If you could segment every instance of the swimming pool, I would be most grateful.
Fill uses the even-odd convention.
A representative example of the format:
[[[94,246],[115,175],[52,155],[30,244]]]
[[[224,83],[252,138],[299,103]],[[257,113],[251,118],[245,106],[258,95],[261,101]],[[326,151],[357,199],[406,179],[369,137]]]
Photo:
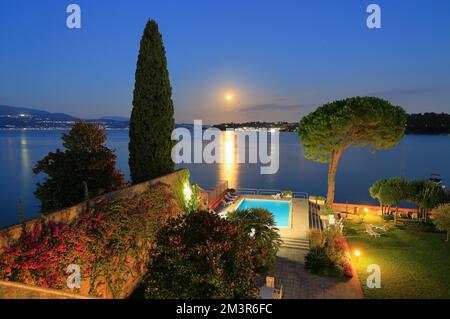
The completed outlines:
[[[290,202],[286,201],[267,200],[255,199],[251,199],[245,198],[235,210],[242,210],[252,208],[264,208],[270,211],[274,216],[276,225],[279,227],[289,227],[290,207]]]

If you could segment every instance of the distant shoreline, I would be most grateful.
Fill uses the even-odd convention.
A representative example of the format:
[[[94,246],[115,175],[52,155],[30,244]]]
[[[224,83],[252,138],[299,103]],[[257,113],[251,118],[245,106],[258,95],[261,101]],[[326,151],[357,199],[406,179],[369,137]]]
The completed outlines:
[[[0,132],[23,132],[30,131],[28,132],[45,131],[68,131],[71,129],[68,127],[64,128],[53,128],[49,129],[35,128],[16,128],[12,129],[0,128]],[[405,133],[405,136],[410,136],[414,135],[421,136],[450,136],[450,133]],[[129,131],[129,128],[105,128],[105,131]],[[269,129],[267,128],[257,128],[253,129],[250,129],[246,131],[256,131],[262,129]],[[297,133],[294,131],[281,131],[280,129],[279,133]],[[225,129],[218,129],[223,132],[227,130]],[[213,127],[215,126],[210,126]]]
[[[62,128],[52,128],[48,129],[40,128],[14,128],[10,129],[4,128],[0,128],[0,131],[69,131],[70,129],[70,127],[66,127]],[[128,128],[105,128],[105,131],[127,131],[130,129]]]

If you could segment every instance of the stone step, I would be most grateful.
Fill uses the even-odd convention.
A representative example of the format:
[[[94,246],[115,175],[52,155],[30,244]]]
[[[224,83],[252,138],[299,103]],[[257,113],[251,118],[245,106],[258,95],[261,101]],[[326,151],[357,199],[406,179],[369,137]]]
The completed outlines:
[[[308,251],[310,247],[308,246],[292,245],[286,244],[282,244],[281,248],[288,248],[302,250]]]
[[[283,237],[280,239],[284,242],[299,243],[304,243],[309,244],[309,240],[307,239],[297,238],[293,238]]]
[[[304,250],[309,250],[309,240],[304,239],[292,238],[282,238],[283,244],[282,242],[282,247],[299,249]]]

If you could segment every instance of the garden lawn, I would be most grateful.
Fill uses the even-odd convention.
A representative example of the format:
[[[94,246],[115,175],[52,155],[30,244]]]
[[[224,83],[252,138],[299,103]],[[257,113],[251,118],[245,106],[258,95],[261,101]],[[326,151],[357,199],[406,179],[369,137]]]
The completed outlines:
[[[390,229],[385,233],[380,230],[374,230],[382,235],[378,238],[374,238],[365,233],[365,225],[359,220],[345,221],[345,235],[350,246],[352,253],[357,249],[361,251],[361,255],[355,264],[364,294],[366,298],[450,298],[450,244],[444,242],[445,235],[441,233],[419,232],[411,230],[400,221],[396,227],[389,221]],[[368,275],[367,266],[371,264],[378,264],[381,269],[381,288],[368,289],[366,282]],[[365,218],[365,223],[369,223],[381,225],[385,223],[381,217],[369,216]]]

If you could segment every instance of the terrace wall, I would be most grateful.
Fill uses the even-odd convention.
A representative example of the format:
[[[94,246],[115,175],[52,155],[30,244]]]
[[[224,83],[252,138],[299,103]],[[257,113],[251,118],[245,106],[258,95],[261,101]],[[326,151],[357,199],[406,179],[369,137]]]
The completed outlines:
[[[178,177],[178,173],[182,171],[187,171],[187,169],[181,169],[173,173],[157,178],[113,192],[106,194],[78,204],[46,215],[45,218],[47,222],[51,221],[57,223],[62,223],[69,224],[76,220],[77,217],[84,212],[88,204],[93,205],[99,199],[104,198],[111,199],[120,196],[125,196],[132,197],[143,193],[149,186],[160,182],[168,185],[174,187]],[[24,229],[31,230],[35,225],[40,223],[39,217],[25,222],[1,229],[0,230],[0,248],[8,247],[11,244],[17,241],[20,237]]]
[[[93,206],[97,200],[103,198],[112,199],[118,197],[127,197],[131,198],[141,194],[148,190],[148,186],[160,183],[164,183],[174,189],[182,176],[187,172],[189,175],[188,169],[182,169],[170,174],[113,192],[98,197],[71,207],[49,214],[45,217],[46,221],[50,221],[69,224],[75,221],[85,210],[88,204]],[[7,298],[48,298],[49,296],[57,298],[61,297],[66,298],[71,298],[76,295],[62,291],[55,294],[55,290],[25,285],[18,283],[0,282],[0,299],[2,294]],[[100,278],[94,285],[93,289],[95,296],[106,298],[124,298],[130,295],[139,283],[141,276],[139,272],[132,274],[120,277],[126,281],[123,291],[118,296],[114,296],[110,290],[105,278]],[[13,244],[19,239],[24,229],[31,230],[36,223],[40,223],[39,217],[24,223],[8,227],[0,230],[0,249]],[[92,287],[89,278],[82,280],[78,298],[88,297]],[[133,258],[129,256],[126,263],[131,267],[137,262]]]

